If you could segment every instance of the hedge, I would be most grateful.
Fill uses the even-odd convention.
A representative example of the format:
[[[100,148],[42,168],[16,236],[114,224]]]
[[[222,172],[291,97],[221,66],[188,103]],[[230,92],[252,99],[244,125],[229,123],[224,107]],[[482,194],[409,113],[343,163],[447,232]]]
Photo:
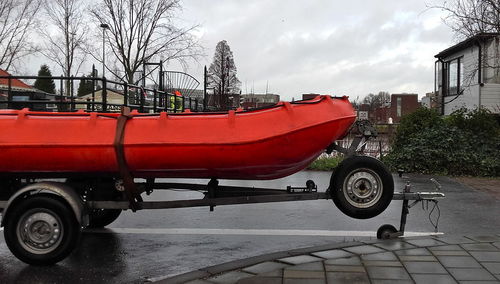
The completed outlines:
[[[497,118],[485,109],[477,109],[469,112],[465,109],[460,109],[447,116],[440,116],[435,110],[420,108],[415,112],[403,117],[397,131],[390,153],[384,158],[384,162],[393,170],[401,169],[407,172],[414,172],[430,174],[457,175],[482,176],[500,176],[500,126]]]

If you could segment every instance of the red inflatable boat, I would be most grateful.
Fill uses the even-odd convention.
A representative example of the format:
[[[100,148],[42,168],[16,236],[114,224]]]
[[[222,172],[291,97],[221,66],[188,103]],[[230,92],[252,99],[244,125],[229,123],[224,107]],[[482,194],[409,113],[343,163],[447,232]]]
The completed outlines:
[[[274,179],[290,175],[305,168],[333,142],[343,136],[355,120],[355,113],[347,98],[332,98],[328,96],[319,96],[312,100],[293,102],[281,102],[274,106],[258,110],[215,113],[147,114],[132,112],[120,127],[120,113],[89,113],[85,112],[61,113],[37,112],[26,110],[0,110],[0,175],[27,177],[66,177],[72,174],[101,176],[118,175],[117,140],[121,141],[121,150],[129,171],[135,177],[175,177],[241,179]]]

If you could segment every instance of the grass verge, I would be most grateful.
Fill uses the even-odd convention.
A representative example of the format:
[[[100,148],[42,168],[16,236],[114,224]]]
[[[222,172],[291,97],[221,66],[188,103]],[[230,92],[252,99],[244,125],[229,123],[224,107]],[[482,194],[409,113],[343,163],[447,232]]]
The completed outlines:
[[[308,170],[329,171],[333,170],[343,159],[343,157],[341,156],[330,156],[322,155],[307,167]]]

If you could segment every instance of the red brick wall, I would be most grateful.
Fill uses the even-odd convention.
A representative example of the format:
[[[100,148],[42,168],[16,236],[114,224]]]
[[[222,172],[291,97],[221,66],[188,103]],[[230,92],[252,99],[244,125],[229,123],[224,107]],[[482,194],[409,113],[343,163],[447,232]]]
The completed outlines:
[[[302,94],[302,100],[307,100],[315,98],[317,96],[321,94],[314,94],[310,93],[312,94]]]
[[[390,117],[392,117],[393,123],[400,123],[401,117],[407,114],[414,112],[419,107],[418,98],[418,94],[391,94],[391,98]],[[398,116],[398,98],[400,98],[400,116]]]

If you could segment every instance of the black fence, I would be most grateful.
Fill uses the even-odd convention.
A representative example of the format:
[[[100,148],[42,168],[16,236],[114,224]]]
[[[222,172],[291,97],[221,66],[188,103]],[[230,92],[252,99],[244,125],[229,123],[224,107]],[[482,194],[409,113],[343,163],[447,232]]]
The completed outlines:
[[[194,98],[155,89],[146,88],[124,82],[118,82],[96,77],[67,77],[61,76],[57,77],[29,76],[0,76],[0,80],[8,82],[0,90],[0,108],[16,109],[29,108],[33,110],[54,111],[67,111],[71,112],[80,110],[106,112],[119,112],[122,106],[126,106],[143,113],[155,113],[163,111],[176,113],[189,109],[194,112],[204,111],[203,99]],[[49,93],[34,89],[23,88],[17,87],[13,80],[38,80],[53,80],[58,83],[59,88],[56,94]],[[77,85],[90,82],[92,86],[88,94],[80,96],[75,95]]]

